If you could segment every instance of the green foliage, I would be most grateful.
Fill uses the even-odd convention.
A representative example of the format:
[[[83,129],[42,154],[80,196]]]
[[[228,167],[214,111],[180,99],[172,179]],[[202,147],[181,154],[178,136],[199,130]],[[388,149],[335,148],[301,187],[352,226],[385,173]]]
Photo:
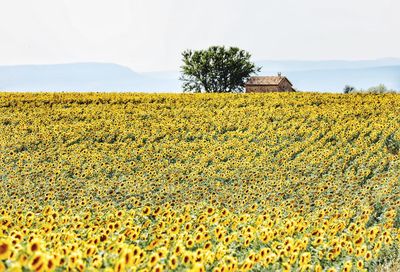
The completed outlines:
[[[393,92],[393,90],[388,90],[388,89],[384,84],[380,84],[377,86],[371,87],[366,91],[369,93],[386,93]]]
[[[383,84],[379,84],[379,85],[371,87],[366,90],[362,89],[356,89],[355,87],[348,85],[346,85],[343,90],[343,91],[345,94],[356,93],[360,93],[379,94],[392,93],[396,93],[396,91],[391,89],[389,89]]]
[[[346,94],[353,92],[354,92],[355,88],[354,86],[346,85],[344,88],[343,92]]]
[[[394,134],[390,134],[385,140],[385,144],[388,151],[394,155],[397,155],[400,151],[400,141],[399,141],[395,138]]]
[[[395,222],[394,223],[394,227],[400,229],[400,208],[398,208],[396,212]]]
[[[391,246],[387,246],[382,249],[378,258],[372,262],[370,269],[372,271],[399,271],[394,269],[394,267],[399,267],[398,262],[400,258],[400,249],[397,244],[392,244]]]
[[[366,227],[369,227],[380,222],[382,218],[381,218],[384,212],[384,206],[379,202],[378,202],[374,204],[373,208],[374,208],[373,212],[370,217],[368,223],[367,221]]]
[[[251,75],[255,74],[260,71],[261,67],[257,67],[250,61],[251,55],[247,52],[236,47],[213,46],[205,50],[201,50],[197,51],[187,50],[182,53],[184,63],[181,67],[182,77],[179,79],[183,81],[183,91],[198,93],[202,92],[211,93],[229,93],[234,92],[236,93],[243,92],[245,83]]]

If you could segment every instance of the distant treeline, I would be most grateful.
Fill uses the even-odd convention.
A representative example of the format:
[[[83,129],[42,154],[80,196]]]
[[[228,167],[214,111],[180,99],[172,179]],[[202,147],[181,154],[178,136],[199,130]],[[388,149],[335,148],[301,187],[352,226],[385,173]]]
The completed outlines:
[[[392,93],[397,93],[397,91],[392,89],[388,89],[384,84],[379,84],[381,85],[371,87],[367,89],[358,89],[353,86],[347,85],[344,87],[343,91],[345,94],[354,93],[373,93],[377,94]]]

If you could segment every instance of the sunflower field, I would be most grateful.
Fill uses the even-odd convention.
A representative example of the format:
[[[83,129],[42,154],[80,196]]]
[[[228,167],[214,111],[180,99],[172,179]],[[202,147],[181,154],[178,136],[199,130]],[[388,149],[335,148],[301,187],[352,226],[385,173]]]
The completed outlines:
[[[400,95],[351,95],[304,93],[238,94],[196,94],[0,93],[0,271],[215,271],[374,271],[383,266],[399,262],[400,248]]]

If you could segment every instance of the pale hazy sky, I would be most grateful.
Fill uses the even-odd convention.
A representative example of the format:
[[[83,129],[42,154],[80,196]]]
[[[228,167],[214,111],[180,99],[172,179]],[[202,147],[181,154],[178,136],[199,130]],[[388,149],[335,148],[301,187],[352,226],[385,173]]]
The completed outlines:
[[[201,0],[26,0],[0,0],[0,65],[84,62],[112,62],[127,66],[137,71],[178,70],[181,58],[179,53],[188,48],[198,49],[214,45],[231,45],[238,46],[252,53],[254,60],[277,59],[319,60],[324,59],[372,59],[386,57],[400,57],[400,1],[395,0]]]

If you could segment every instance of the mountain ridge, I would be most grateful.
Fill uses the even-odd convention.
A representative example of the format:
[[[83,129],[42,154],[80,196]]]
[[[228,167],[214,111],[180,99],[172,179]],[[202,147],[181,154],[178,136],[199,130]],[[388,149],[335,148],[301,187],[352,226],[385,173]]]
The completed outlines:
[[[136,92],[181,92],[180,71],[136,72],[126,66],[113,63],[91,62],[82,62],[80,63],[52,64],[36,64],[0,66],[0,91],[46,91],[50,92],[63,91]],[[330,61],[294,61],[286,60],[282,61],[272,60],[257,61],[256,65],[264,67],[258,75],[273,75],[279,72],[288,77],[296,89],[324,92],[341,92],[345,85],[352,85],[356,87],[365,89],[374,85],[383,84],[392,89],[400,90],[400,59],[394,58],[357,61],[334,60]]]

